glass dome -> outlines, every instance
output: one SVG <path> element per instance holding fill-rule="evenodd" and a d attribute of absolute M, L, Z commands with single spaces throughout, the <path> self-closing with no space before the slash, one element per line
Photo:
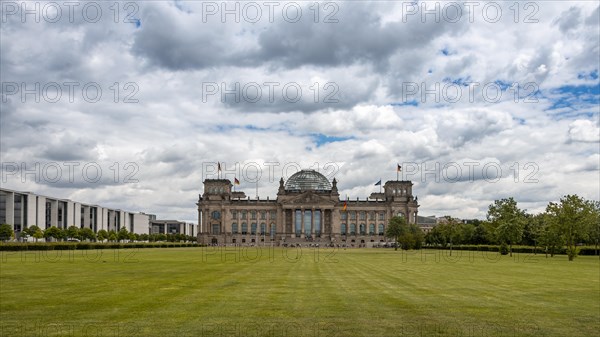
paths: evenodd
<path fill-rule="evenodd" d="M 325 176 L 318 172 L 313 170 L 302 170 L 292 175 L 286 182 L 285 185 L 285 190 L 290 191 L 303 190 L 307 190 L 330 191 L 332 188 L 332 186 Z"/>

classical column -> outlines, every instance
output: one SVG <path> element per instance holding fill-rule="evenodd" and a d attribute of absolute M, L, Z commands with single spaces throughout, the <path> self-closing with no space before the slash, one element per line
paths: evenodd
<path fill-rule="evenodd" d="M 322 237 L 325 233 L 325 227 L 324 229 L 325 223 L 325 210 L 321 209 L 320 212 L 320 227 L 321 235 Z"/>

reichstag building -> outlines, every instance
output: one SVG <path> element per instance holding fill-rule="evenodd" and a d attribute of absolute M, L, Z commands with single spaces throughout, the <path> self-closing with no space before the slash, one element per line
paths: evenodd
<path fill-rule="evenodd" d="M 405 216 L 410 223 L 416 223 L 418 208 L 418 199 L 412 195 L 412 181 L 388 181 L 384 184 L 382 193 L 373 193 L 365 200 L 340 200 L 336 180 L 330 181 L 323 175 L 313 170 L 301 170 L 293 175 L 286 181 L 280 179 L 277 199 L 247 198 L 244 192 L 232 191 L 232 182 L 227 179 L 205 179 L 204 184 L 204 193 L 199 196 L 198 207 L 198 221 L 199 225 L 198 239 L 200 243 L 222 245 L 258 245 L 267 244 L 282 245 L 311 243 L 328 245 L 367 246 L 387 241 L 384 235 L 387 224 L 391 217 L 397 215 Z"/>

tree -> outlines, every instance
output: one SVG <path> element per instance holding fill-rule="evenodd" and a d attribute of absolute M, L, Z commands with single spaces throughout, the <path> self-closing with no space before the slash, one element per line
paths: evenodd
<path fill-rule="evenodd" d="M 550 202 L 545 211 L 549 214 L 550 219 L 559 231 L 567 247 L 568 260 L 572 262 L 577 255 L 576 244 L 585 240 L 589 234 L 589 229 L 593 222 L 594 206 L 593 202 L 587 201 L 576 195 L 568 195 L 560 199 L 559 203 Z"/>
<path fill-rule="evenodd" d="M 65 234 L 63 230 L 57 227 L 53 226 L 44 231 L 44 235 L 43 233 L 44 238 L 48 239 L 52 238 L 56 240 L 59 240 L 63 238 Z"/>
<path fill-rule="evenodd" d="M 74 226 L 70 226 L 66 229 L 65 234 L 67 238 L 75 239 L 79 239 L 80 237 L 80 229 Z"/>
<path fill-rule="evenodd" d="M 450 256 L 452 256 L 452 248 L 454 244 L 460 244 L 462 241 L 462 232 L 463 234 L 461 223 L 455 218 L 449 217 L 451 216 L 446 216 L 445 222 L 439 225 L 441 234 L 442 240 L 445 246 L 449 245 L 450 249 Z"/>
<path fill-rule="evenodd" d="M 507 199 L 495 200 L 494 204 L 490 205 L 488 210 L 487 219 L 495 225 L 497 239 L 501 244 L 506 242 L 509 246 L 510 257 L 512 255 L 512 248 L 513 244 L 517 244 L 521 241 L 523 234 L 525 222 L 525 213 L 517 207 L 517 203 L 512 197 Z"/>
<path fill-rule="evenodd" d="M 96 239 L 96 235 L 91 228 L 84 228 L 79 231 L 79 235 L 82 240 L 87 240 L 92 241 Z"/>
<path fill-rule="evenodd" d="M 117 236 L 116 232 L 115 232 L 111 230 L 111 231 L 107 232 L 109 233 L 108 238 L 109 241 L 113 242 L 117 240 Z"/>
<path fill-rule="evenodd" d="M 404 217 L 394 216 L 390 220 L 388 225 L 386 229 L 385 236 L 392 239 L 396 242 L 395 249 L 396 251 L 400 242 L 400 238 L 406 230 L 406 221 Z"/>
<path fill-rule="evenodd" d="M 590 222 L 588 238 L 588 242 L 595 245 L 596 254 L 600 256 L 600 254 L 598 254 L 598 250 L 600 242 L 600 201 L 592 201 L 592 212 Z"/>
<path fill-rule="evenodd" d="M 488 237 L 489 235 L 487 229 L 486 223 L 482 222 L 476 225 L 473 233 L 472 242 L 474 244 L 485 244 L 489 243 Z"/>
<path fill-rule="evenodd" d="M 97 238 L 99 241 L 103 241 L 109 238 L 109 234 L 106 230 L 102 229 L 100 230 L 99 230 L 97 234 Z"/>
<path fill-rule="evenodd" d="M 544 247 L 546 259 L 548 256 L 548 252 L 552 258 L 558 251 L 558 249 L 564 245 L 564 240 L 556 223 L 549 220 L 549 215 L 545 213 L 541 213 L 542 221 L 542 226 L 540 229 L 539 237 L 538 238 L 540 247 Z"/>
<path fill-rule="evenodd" d="M 24 231 L 28 234 L 36 239 L 36 242 L 43 237 L 43 233 L 41 229 L 38 226 L 34 225 L 29 227 Z"/>
<path fill-rule="evenodd" d="M 129 233 L 125 227 L 123 227 L 118 231 L 117 236 L 118 240 L 121 241 L 125 240 L 129 240 Z"/>
<path fill-rule="evenodd" d="M 14 234 L 14 232 L 11 225 L 7 224 L 1 224 L 0 227 L 0 241 L 7 241 L 13 238 Z"/>
<path fill-rule="evenodd" d="M 524 228 L 523 242 L 525 244 L 534 246 L 534 253 L 535 255 L 540 239 L 540 237 L 544 228 L 544 220 L 545 214 L 542 213 L 534 215 L 526 215 L 526 222 Z"/>

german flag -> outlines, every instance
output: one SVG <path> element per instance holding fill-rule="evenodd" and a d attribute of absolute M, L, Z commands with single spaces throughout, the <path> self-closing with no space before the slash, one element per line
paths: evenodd
<path fill-rule="evenodd" d="M 397 172 L 401 172 L 402 170 L 402 168 L 400 164 L 397 164 Z"/>
<path fill-rule="evenodd" d="M 343 211 L 347 211 L 347 201 L 348 200 L 344 201 L 343 210 Z"/>

